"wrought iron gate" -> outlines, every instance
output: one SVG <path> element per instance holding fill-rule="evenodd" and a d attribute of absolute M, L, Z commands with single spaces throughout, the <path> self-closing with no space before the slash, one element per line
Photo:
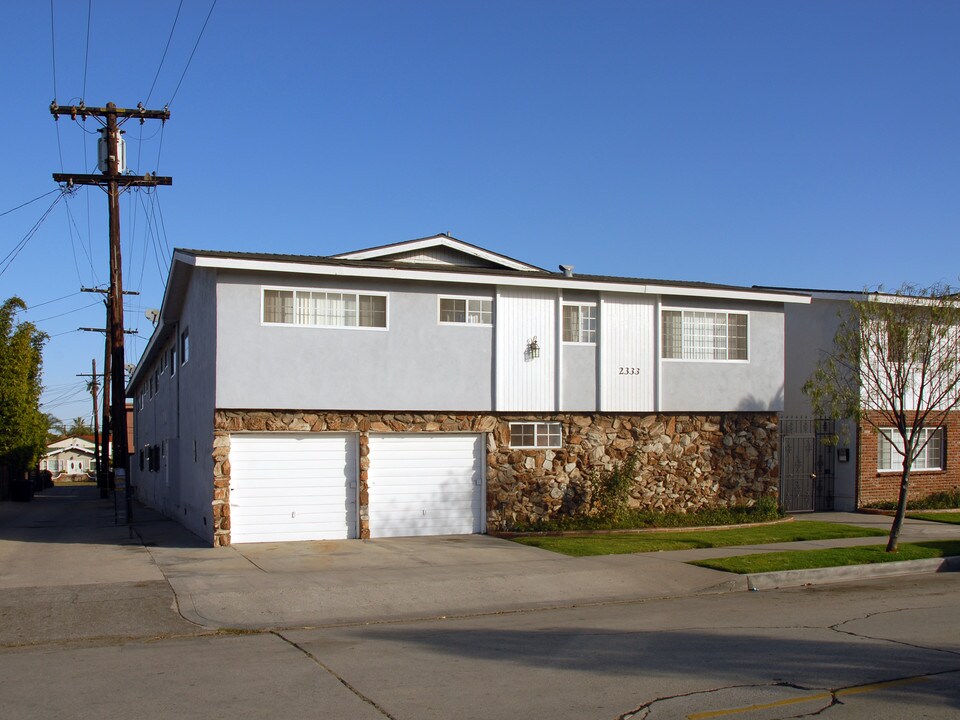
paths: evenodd
<path fill-rule="evenodd" d="M 783 416 L 781 420 L 780 491 L 781 508 L 787 512 L 829 511 L 833 509 L 835 477 L 835 454 L 833 444 L 829 442 L 836 434 L 835 420 L 820 418 Z"/>

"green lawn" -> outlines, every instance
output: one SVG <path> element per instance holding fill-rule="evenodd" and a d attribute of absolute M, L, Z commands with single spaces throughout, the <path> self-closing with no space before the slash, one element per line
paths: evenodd
<path fill-rule="evenodd" d="M 513 538 L 516 542 L 572 556 L 584 556 L 708 548 L 756 544 L 856 537 L 883 536 L 885 532 L 870 529 L 824 522 L 798 521 L 782 524 L 734 529 L 626 534 L 563 536 L 533 536 Z"/>
<path fill-rule="evenodd" d="M 954 524 L 960 524 L 960 513 L 956 512 L 925 512 L 923 513 L 908 513 L 906 517 L 911 519 L 915 519 Z"/>
<path fill-rule="evenodd" d="M 900 544 L 898 553 L 887 553 L 883 545 L 800 551 L 791 551 L 738 556 L 697 561 L 689 564 L 741 574 L 833 567 L 946 557 L 960 555 L 960 540 Z"/>

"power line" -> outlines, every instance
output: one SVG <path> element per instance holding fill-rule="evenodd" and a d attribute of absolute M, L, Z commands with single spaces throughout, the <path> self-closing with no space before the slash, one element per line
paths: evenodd
<path fill-rule="evenodd" d="M 84 69 L 83 80 L 83 89 L 81 95 L 81 100 L 85 99 L 85 92 L 87 80 L 87 74 L 89 55 L 89 46 L 91 22 L 92 10 L 92 0 L 88 0 L 88 15 L 86 37 L 86 43 Z"/>
<path fill-rule="evenodd" d="M 168 108 L 172 103 L 177 94 L 198 47 L 208 22 L 217 3 L 217 0 L 213 0 L 213 2 L 201 30 L 194 47 L 189 57 L 186 65 L 172 96 L 166 104 Z"/>
<path fill-rule="evenodd" d="M 39 303 L 36 303 L 29 306 L 28 311 L 64 300 L 75 296 L 81 294 L 79 291 L 60 297 L 50 300 Z"/>
<path fill-rule="evenodd" d="M 50 0 L 51 31 L 51 45 L 52 61 L 53 91 L 54 103 L 56 103 L 57 90 L 56 79 L 57 74 L 56 67 L 55 40 L 55 23 L 54 0 Z M 56 132 L 60 165 L 61 171 L 63 171 L 63 157 L 61 140 L 59 130 L 59 125 L 56 125 Z"/>
<path fill-rule="evenodd" d="M 1 263 L 6 263 L 0 271 L 0 277 L 4 274 L 19 254 L 62 198 L 64 197 L 65 193 L 61 192 L 40 218 L 17 245 L 0 262 Z"/>
<path fill-rule="evenodd" d="M 84 306 L 52 316 L 30 321 L 35 324 L 55 319 L 79 312 L 101 304 L 98 300 L 94 302 Z"/>
<path fill-rule="evenodd" d="M 54 0 L 50 0 L 51 31 L 51 45 L 52 57 L 53 79 L 53 93 L 54 99 L 57 95 L 56 74 L 55 35 L 55 23 Z"/>
<path fill-rule="evenodd" d="M 172 27 L 155 76 L 144 104 L 148 104 L 152 95 L 154 89 L 165 60 L 177 23 L 184 0 L 180 0 Z"/>
<path fill-rule="evenodd" d="M 19 205 L 4 212 L 0 213 L 0 217 L 4 216 L 33 203 L 40 199 L 49 195 L 56 192 L 60 192 L 60 188 L 56 188 L 52 190 L 42 194 L 33 199 Z"/>

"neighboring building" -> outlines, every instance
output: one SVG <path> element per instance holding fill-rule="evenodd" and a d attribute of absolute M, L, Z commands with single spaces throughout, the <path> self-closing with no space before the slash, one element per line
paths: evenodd
<path fill-rule="evenodd" d="M 785 308 L 786 334 L 784 411 L 781 426 L 783 444 L 781 502 L 787 510 L 852 510 L 877 501 L 896 501 L 899 491 L 901 457 L 892 449 L 891 442 L 898 442 L 897 432 L 891 428 L 882 438 L 873 427 L 864 422 L 860 426 L 852 419 L 835 422 L 813 416 L 810 401 L 802 392 L 803 386 L 813 373 L 819 360 L 833 350 L 835 333 L 849 311 L 850 302 L 869 298 L 864 292 L 814 290 L 791 288 L 761 288 L 770 291 L 790 291 L 810 294 L 812 303 L 805 305 L 791 304 Z M 913 467 L 910 479 L 910 498 L 923 497 L 934 492 L 950 490 L 960 486 L 960 416 L 952 412 L 946 426 L 937 433 Z M 832 437 L 838 439 L 836 446 L 823 441 Z"/>
<path fill-rule="evenodd" d="M 778 489 L 778 413 L 784 409 L 784 308 L 810 302 L 802 294 L 706 284 L 556 273 L 442 235 L 328 257 L 176 249 L 158 324 L 127 389 L 135 404 L 135 448 L 131 474 L 139 497 L 213 543 L 467 533 L 506 529 L 571 510 L 589 498 L 596 477 L 635 452 L 641 469 L 631 502 L 652 509 L 681 511 L 753 500 Z"/>
<path fill-rule="evenodd" d="M 95 474 L 97 465 L 95 451 L 95 444 L 92 438 L 81 436 L 70 436 L 49 444 L 46 452 L 39 461 L 39 469 L 49 471 L 55 479 L 65 476 L 75 476 Z"/>

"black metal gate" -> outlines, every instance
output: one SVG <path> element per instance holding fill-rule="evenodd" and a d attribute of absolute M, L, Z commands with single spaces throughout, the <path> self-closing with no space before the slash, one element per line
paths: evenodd
<path fill-rule="evenodd" d="M 834 510 L 835 462 L 834 444 L 829 442 L 836 437 L 835 420 L 820 418 L 782 416 L 780 427 L 781 436 L 780 491 L 781 506 L 785 512 L 808 512 Z"/>

